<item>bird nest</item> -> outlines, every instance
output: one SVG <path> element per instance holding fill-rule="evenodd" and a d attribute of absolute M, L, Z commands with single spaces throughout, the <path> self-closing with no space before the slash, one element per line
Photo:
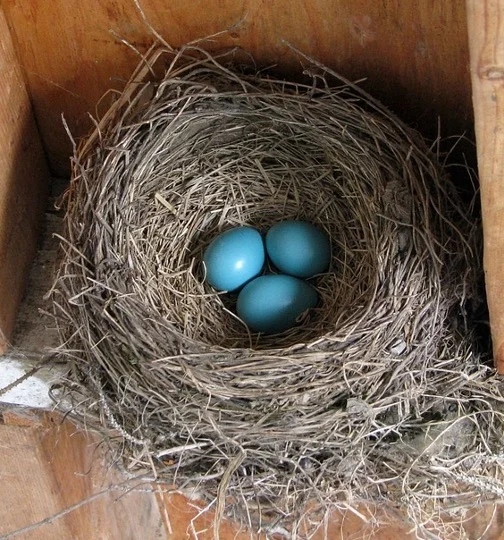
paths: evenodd
<path fill-rule="evenodd" d="M 305 83 L 294 83 L 233 67 L 234 53 L 212 55 L 191 45 L 176 52 L 160 46 L 149 51 L 126 88 L 74 154 L 72 181 L 64 200 L 66 212 L 61 264 L 51 293 L 62 338 L 58 352 L 70 363 L 68 378 L 55 391 L 83 421 L 99 423 L 122 440 L 120 449 L 128 467 L 154 469 L 156 478 L 194 489 L 234 516 L 265 532 L 280 515 L 286 524 L 298 521 L 308 500 L 324 507 L 362 500 L 386 501 L 405 510 L 419 531 L 428 528 L 456 497 L 472 503 L 484 494 L 501 494 L 490 478 L 500 462 L 495 458 L 503 431 L 500 385 L 477 354 L 467 305 L 477 300 L 480 271 L 478 230 L 431 147 L 364 91 L 305 58 Z M 215 292 L 205 281 L 201 255 L 213 237 L 234 226 L 247 225 L 263 230 L 283 219 L 304 219 L 327 231 L 332 243 L 331 269 L 315 279 L 321 302 L 299 325 L 279 335 L 252 334 L 235 315 L 230 295 Z"/>

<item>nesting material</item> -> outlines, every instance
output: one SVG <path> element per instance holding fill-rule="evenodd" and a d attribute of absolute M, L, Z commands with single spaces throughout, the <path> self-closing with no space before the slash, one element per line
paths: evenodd
<path fill-rule="evenodd" d="M 307 500 L 324 506 L 362 500 L 385 501 L 406 511 L 418 530 L 429 528 L 454 500 L 459 510 L 484 495 L 502 495 L 499 485 L 489 479 L 499 473 L 502 423 L 500 384 L 476 354 L 466 306 L 475 301 L 480 269 L 476 228 L 433 152 L 421 138 L 366 93 L 320 66 L 310 64 L 305 73 L 309 84 L 297 84 L 232 69 L 233 53 L 213 56 L 193 46 L 175 52 L 160 47 L 149 52 L 123 93 L 74 155 L 72 182 L 65 199 L 66 227 L 61 265 L 51 293 L 63 342 L 58 351 L 70 364 L 68 379 L 58 389 L 82 420 L 120 435 L 126 467 L 154 469 L 158 478 L 195 489 L 240 520 L 264 531 L 270 523 L 296 523 Z M 298 326 L 279 336 L 252 335 L 232 311 L 232 302 L 206 285 L 201 260 L 206 245 L 220 232 L 237 225 L 251 225 L 263 231 L 282 218 L 310 221 L 330 234 L 333 256 L 330 271 L 316 279 L 322 304 Z M 150 73 L 162 68 L 164 76 L 155 80 Z"/>

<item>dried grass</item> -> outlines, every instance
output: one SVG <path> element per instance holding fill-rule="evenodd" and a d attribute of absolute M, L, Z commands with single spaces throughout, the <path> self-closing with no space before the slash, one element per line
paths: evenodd
<path fill-rule="evenodd" d="M 70 362 L 69 378 L 54 391 L 58 399 L 71 400 L 73 413 L 88 424 L 99 424 L 121 436 L 121 450 L 127 469 L 154 469 L 157 478 L 200 491 L 213 505 L 254 528 L 266 532 L 280 526 L 295 531 L 309 499 L 325 508 L 364 501 L 384 502 L 405 510 L 419 536 L 433 534 L 436 527 L 449 531 L 449 505 L 457 505 L 455 521 L 463 509 L 485 498 L 504 495 L 502 485 L 489 479 L 501 475 L 503 421 L 501 383 L 478 357 L 466 307 L 477 301 L 481 262 L 478 250 L 478 227 L 460 202 L 433 149 L 380 104 L 355 86 L 313 63 L 305 72 L 311 83 L 297 84 L 232 69 L 233 52 L 213 56 L 191 45 L 175 53 L 160 46 L 149 51 L 128 86 L 73 157 L 73 179 L 65 200 L 66 214 L 62 262 L 51 293 L 62 338 L 59 354 Z M 227 295 L 214 293 L 205 282 L 200 262 L 204 248 L 215 234 L 235 225 L 252 225 L 264 230 L 279 219 L 303 218 L 324 228 L 331 237 L 334 253 L 330 270 L 316 281 L 323 302 L 304 324 L 279 336 L 251 335 L 232 312 Z M 166 69 L 161 80 L 147 80 L 161 66 Z"/>

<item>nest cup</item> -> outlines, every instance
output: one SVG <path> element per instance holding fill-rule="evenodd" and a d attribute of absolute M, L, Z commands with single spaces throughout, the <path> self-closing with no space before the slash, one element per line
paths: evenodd
<path fill-rule="evenodd" d="M 232 69 L 233 53 L 213 56 L 195 46 L 173 51 L 160 46 L 149 52 L 122 94 L 74 154 L 72 183 L 65 197 L 66 215 L 62 262 L 51 294 L 63 342 L 58 352 L 71 362 L 68 380 L 57 390 L 80 419 L 122 435 L 125 464 L 157 472 L 155 477 L 198 489 L 206 498 L 224 501 L 233 517 L 263 529 L 281 514 L 293 523 L 305 502 L 315 499 L 327 506 L 347 499 L 386 500 L 406 508 L 412 520 L 425 526 L 425 511 L 434 516 L 444 505 L 432 490 L 450 498 L 454 470 L 461 474 L 488 475 L 488 461 L 469 465 L 457 459 L 466 452 L 481 451 L 486 457 L 494 446 L 493 431 L 482 429 L 496 420 L 485 403 L 502 401 L 498 385 L 475 353 L 473 331 L 467 324 L 466 301 L 475 299 L 479 273 L 477 230 L 430 147 L 415 133 L 364 92 L 323 67 L 308 63 L 309 84 L 284 82 L 263 74 L 248 74 Z M 300 325 L 274 337 L 251 334 L 233 312 L 229 297 L 212 290 L 204 280 L 202 253 L 217 233 L 244 224 L 264 231 L 282 219 L 305 219 L 329 233 L 333 252 L 330 270 L 315 279 L 322 303 Z M 441 433 L 438 444 L 430 444 L 426 433 Z M 149 72 L 162 65 L 164 75 L 154 80 Z"/>

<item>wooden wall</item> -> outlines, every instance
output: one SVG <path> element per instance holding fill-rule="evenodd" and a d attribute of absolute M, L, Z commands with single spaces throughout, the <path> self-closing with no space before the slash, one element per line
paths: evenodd
<path fill-rule="evenodd" d="M 18 306 L 24 293 L 31 261 L 34 256 L 49 178 L 46 163 L 20 67 L 17 62 L 5 19 L 0 9 L 0 354 L 7 349 L 14 327 Z"/>
<path fill-rule="evenodd" d="M 504 375 L 504 195 L 504 106 L 504 0 L 467 0 L 469 33 L 471 54 L 471 67 L 476 134 L 478 149 L 478 163 L 481 192 L 481 202 L 483 221 L 485 278 L 494 354 L 494 361 L 499 373 Z"/>
<path fill-rule="evenodd" d="M 174 46 L 230 28 L 229 34 L 213 43 L 211 47 L 240 46 L 251 52 L 261 65 L 278 64 L 278 71 L 291 76 L 299 72 L 299 64 L 284 44 L 284 40 L 352 79 L 368 78 L 366 87 L 409 122 L 420 127 L 427 135 L 436 135 L 437 115 L 441 116 L 445 134 L 459 133 L 472 127 L 465 0 L 248 0 L 139 0 L 151 25 Z M 121 88 L 139 58 L 116 40 L 111 31 L 122 36 L 142 51 L 152 40 L 133 0 L 3 0 L 3 6 L 25 76 L 46 150 L 54 175 L 68 175 L 69 141 L 62 127 L 61 114 L 65 115 L 71 130 L 78 137 L 91 127 L 86 113 L 94 113 L 97 101 L 109 87 Z"/>

